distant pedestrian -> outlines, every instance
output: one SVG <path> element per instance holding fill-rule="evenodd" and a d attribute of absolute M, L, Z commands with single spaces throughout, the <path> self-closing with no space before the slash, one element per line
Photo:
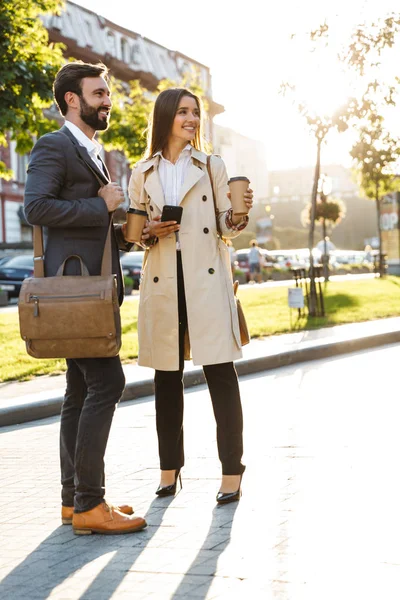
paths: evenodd
<path fill-rule="evenodd" d="M 191 347 L 194 364 L 202 364 L 210 392 L 217 425 L 217 444 L 222 467 L 222 481 L 216 501 L 221 504 L 238 500 L 241 492 L 241 478 L 245 468 L 241 461 L 243 452 L 242 431 L 243 426 L 241 401 L 237 376 L 233 361 L 242 356 L 239 327 L 234 297 L 228 249 L 217 233 L 212 187 L 207 168 L 207 155 L 202 151 L 201 122 L 201 105 L 198 97 L 184 88 L 164 90 L 155 101 L 146 159 L 135 165 L 129 187 L 132 208 L 146 210 L 151 219 L 144 231 L 144 241 L 149 249 L 141 286 L 138 324 L 139 346 L 139 364 L 155 368 L 155 387 L 156 419 L 161 471 L 160 485 L 156 492 L 159 497 L 175 494 L 180 471 L 184 464 L 183 429 L 184 392 L 183 385 L 184 357 L 189 359 Z M 211 155 L 210 162 L 220 226 L 224 237 L 236 237 L 248 222 L 248 217 L 234 216 L 229 198 L 226 169 L 221 157 Z M 174 221 L 160 222 L 164 204 L 181 206 L 183 210 L 181 225 Z M 252 190 L 245 192 L 245 200 L 249 210 L 252 206 Z"/>
<path fill-rule="evenodd" d="M 263 257 L 256 240 L 252 240 L 250 249 L 248 255 L 250 275 L 250 281 L 256 281 L 261 284 L 262 279 L 261 275 L 262 261 Z"/>
<path fill-rule="evenodd" d="M 55 276 L 60 265 L 66 260 L 65 275 L 77 275 L 81 274 L 80 257 L 91 275 L 100 275 L 103 252 L 112 212 L 124 201 L 123 191 L 118 184 L 110 181 L 107 169 L 100 156 L 101 146 L 95 139 L 96 131 L 107 129 L 112 106 L 106 66 L 71 61 L 59 70 L 54 83 L 54 97 L 65 122 L 62 129 L 40 137 L 31 154 L 25 193 L 25 214 L 31 224 L 46 227 L 46 244 L 44 262 L 45 276 Z M 124 391 L 125 379 L 119 356 L 109 358 L 67 359 L 67 385 L 61 415 L 60 446 L 62 496 L 62 524 L 72 524 L 75 533 L 127 533 L 139 530 L 147 525 L 143 518 L 130 516 L 134 510 L 127 504 L 115 508 L 105 502 L 104 456 L 115 407 Z M 116 275 L 120 305 L 123 299 L 123 285 L 118 249 L 127 251 L 133 246 L 124 240 L 125 227 L 116 225 L 112 231 L 112 267 Z M 76 308 L 71 304 L 71 320 Z M 105 184 L 99 190 L 99 179 Z"/>

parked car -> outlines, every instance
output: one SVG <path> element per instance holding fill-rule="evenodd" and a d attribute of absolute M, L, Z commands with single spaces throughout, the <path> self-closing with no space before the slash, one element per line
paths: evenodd
<path fill-rule="evenodd" d="M 0 257 L 0 265 L 4 265 L 5 261 L 6 262 L 12 258 L 12 255 L 4 255 Z"/>
<path fill-rule="evenodd" d="M 246 283 L 250 281 L 250 276 L 249 261 L 248 256 L 250 251 L 250 247 L 245 249 L 241 249 L 236 251 L 236 258 L 237 266 L 244 274 L 246 279 Z M 275 263 L 275 260 L 267 250 L 260 248 L 259 249 L 263 257 L 263 261 L 262 268 L 267 269 L 273 267 Z"/>
<path fill-rule="evenodd" d="M 33 255 L 17 255 L 0 264 L 0 289 L 4 290 L 8 292 L 9 297 L 18 297 L 21 288 L 22 282 L 25 278 L 32 276 L 34 271 L 33 262 Z"/>
<path fill-rule="evenodd" d="M 139 287 L 142 267 L 144 255 L 145 253 L 141 251 L 134 251 L 123 254 L 121 258 L 122 271 L 124 276 L 127 276 L 133 279 L 134 285 L 133 284 L 134 289 L 138 289 Z"/>
<path fill-rule="evenodd" d="M 276 262 L 278 267 L 282 269 L 290 269 L 294 268 L 299 267 L 307 268 L 309 262 L 306 253 L 301 249 L 293 250 L 271 250 L 270 253 L 273 258 Z"/>

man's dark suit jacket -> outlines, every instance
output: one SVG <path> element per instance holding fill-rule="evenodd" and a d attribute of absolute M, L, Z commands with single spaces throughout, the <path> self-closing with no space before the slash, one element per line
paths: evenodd
<path fill-rule="evenodd" d="M 99 170 L 84 147 L 80 145 L 68 128 L 64 126 L 60 130 L 43 136 L 37 142 L 32 151 L 29 163 L 24 202 L 25 215 L 30 224 L 44 226 L 45 240 L 45 276 L 54 276 L 62 263 L 68 256 L 76 254 L 81 256 L 91 275 L 100 275 L 101 263 L 110 217 L 105 201 L 97 195 L 100 185 L 91 168 L 106 185 L 110 178 Z M 112 240 L 112 272 L 117 275 L 119 300 L 121 305 L 123 298 L 123 284 L 118 249 L 129 251 L 133 245 L 124 241 L 120 225 L 114 225 Z M 80 275 L 79 262 L 72 258 L 66 265 L 65 275 Z"/>

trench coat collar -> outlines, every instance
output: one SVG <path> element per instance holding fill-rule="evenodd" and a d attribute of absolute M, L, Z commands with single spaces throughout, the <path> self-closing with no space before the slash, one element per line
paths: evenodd
<path fill-rule="evenodd" d="M 159 152 L 157 154 L 141 162 L 141 172 L 143 173 L 147 171 L 154 166 L 158 166 L 159 160 Z M 203 152 L 198 150 L 193 147 L 191 153 L 192 157 L 200 162 L 205 165 L 207 164 L 207 155 Z"/>
<path fill-rule="evenodd" d="M 152 167 L 153 169 L 148 175 L 145 180 L 144 187 L 148 195 L 158 207 L 161 211 L 165 203 L 164 193 L 158 171 L 158 166 L 160 159 L 160 155 L 158 154 L 146 160 L 141 165 L 141 172 L 146 174 Z M 204 175 L 203 169 L 192 162 L 188 168 L 179 195 L 179 204 L 181 204 L 189 191 Z M 192 148 L 191 154 L 193 158 L 205 165 L 207 161 L 207 154 Z"/>

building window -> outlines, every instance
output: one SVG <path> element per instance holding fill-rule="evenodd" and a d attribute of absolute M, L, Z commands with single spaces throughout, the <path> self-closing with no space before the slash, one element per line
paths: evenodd
<path fill-rule="evenodd" d="M 126 63 L 129 63 L 129 46 L 127 41 L 125 38 L 121 38 L 121 60 Z"/>
<path fill-rule="evenodd" d="M 135 64 L 139 64 L 140 62 L 140 52 L 139 45 L 136 43 L 132 45 L 131 50 L 131 62 Z"/>
<path fill-rule="evenodd" d="M 107 46 L 108 50 L 111 55 L 115 55 L 116 46 L 115 45 L 115 36 L 113 32 L 111 31 L 110 30 L 107 34 Z"/>
<path fill-rule="evenodd" d="M 25 183 L 27 178 L 27 170 L 29 158 L 28 154 L 23 155 L 17 154 L 17 162 L 16 177 L 16 181 L 19 183 Z"/>

